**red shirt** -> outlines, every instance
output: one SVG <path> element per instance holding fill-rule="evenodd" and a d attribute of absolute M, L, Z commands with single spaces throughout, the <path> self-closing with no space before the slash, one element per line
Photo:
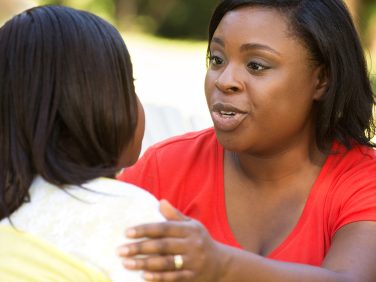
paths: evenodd
<path fill-rule="evenodd" d="M 224 150 L 218 142 L 212 128 L 201 131 L 189 133 L 181 136 L 174 137 L 150 147 L 133 167 L 127 169 L 118 179 L 135 184 L 144 188 L 160 199 L 165 198 L 185 214 L 202 222 L 207 228 L 214 239 L 231 246 L 241 248 L 234 236 L 227 221 L 224 193 L 223 158 Z M 363 146 L 356 146 L 349 151 L 336 141 L 331 149 L 339 153 L 329 155 L 322 169 L 311 190 L 302 214 L 297 224 L 288 236 L 268 257 L 277 260 L 316 265 L 320 265 L 329 249 L 335 232 L 344 225 L 352 222 L 365 220 L 376 221 L 376 150 Z"/>

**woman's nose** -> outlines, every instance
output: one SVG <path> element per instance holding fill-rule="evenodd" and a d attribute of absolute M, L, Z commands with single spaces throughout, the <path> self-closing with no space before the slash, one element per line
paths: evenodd
<path fill-rule="evenodd" d="M 243 90 L 243 84 L 242 84 L 240 79 L 240 75 L 237 71 L 235 66 L 228 65 L 218 77 L 215 81 L 215 85 L 218 89 L 224 93 L 230 94 L 231 93 L 237 93 Z"/>

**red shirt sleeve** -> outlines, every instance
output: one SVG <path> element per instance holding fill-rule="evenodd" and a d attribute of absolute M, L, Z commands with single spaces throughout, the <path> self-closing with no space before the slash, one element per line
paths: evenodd
<path fill-rule="evenodd" d="M 336 206 L 338 216 L 332 226 L 333 227 L 332 234 L 334 235 L 337 230 L 347 224 L 359 221 L 376 221 L 376 167 L 374 164 L 372 167 L 368 167 L 356 172 L 351 178 L 347 179 L 343 179 L 343 182 L 339 183 L 338 186 L 342 186 L 341 193 L 344 194 L 338 198 L 343 199 Z M 346 178 L 346 176 L 342 177 Z"/>
<path fill-rule="evenodd" d="M 359 221 L 376 221 L 376 173 L 375 150 L 367 148 L 363 148 L 361 149 L 355 149 L 346 156 L 347 163 L 350 164 L 350 168 L 342 172 L 339 168 L 340 175 L 338 177 L 332 197 L 328 198 L 332 200 L 332 209 L 331 214 L 336 216 L 328 217 L 333 220 L 330 223 L 331 228 L 330 233 L 334 236 L 335 232 L 342 227 L 347 224 Z"/>

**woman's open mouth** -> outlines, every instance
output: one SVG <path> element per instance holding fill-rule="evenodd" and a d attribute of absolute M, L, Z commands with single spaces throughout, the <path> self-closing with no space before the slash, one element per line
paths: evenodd
<path fill-rule="evenodd" d="M 224 103 L 217 103 L 212 106 L 211 115 L 215 128 L 222 131 L 231 131 L 237 128 L 240 124 L 246 117 L 248 113 L 230 104 Z"/>

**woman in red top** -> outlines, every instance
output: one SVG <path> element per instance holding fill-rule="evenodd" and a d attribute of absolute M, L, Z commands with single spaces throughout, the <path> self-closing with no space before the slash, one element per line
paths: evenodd
<path fill-rule="evenodd" d="M 151 147 L 134 167 L 126 170 L 120 178 L 143 187 L 161 199 L 167 199 L 185 215 L 175 210 L 165 201 L 161 201 L 161 210 L 169 222 L 139 226 L 127 231 L 129 237 L 150 239 L 121 247 L 118 252 L 125 258 L 124 265 L 130 269 L 143 269 L 147 281 L 376 281 L 376 188 L 376 156 L 371 139 L 374 132 L 372 109 L 375 104 L 360 43 L 348 12 L 341 0 L 288 0 L 284 1 L 252 0 L 225 0 L 220 3 L 214 13 L 209 26 L 208 67 L 205 85 L 206 98 L 215 128 L 174 138 Z"/>

